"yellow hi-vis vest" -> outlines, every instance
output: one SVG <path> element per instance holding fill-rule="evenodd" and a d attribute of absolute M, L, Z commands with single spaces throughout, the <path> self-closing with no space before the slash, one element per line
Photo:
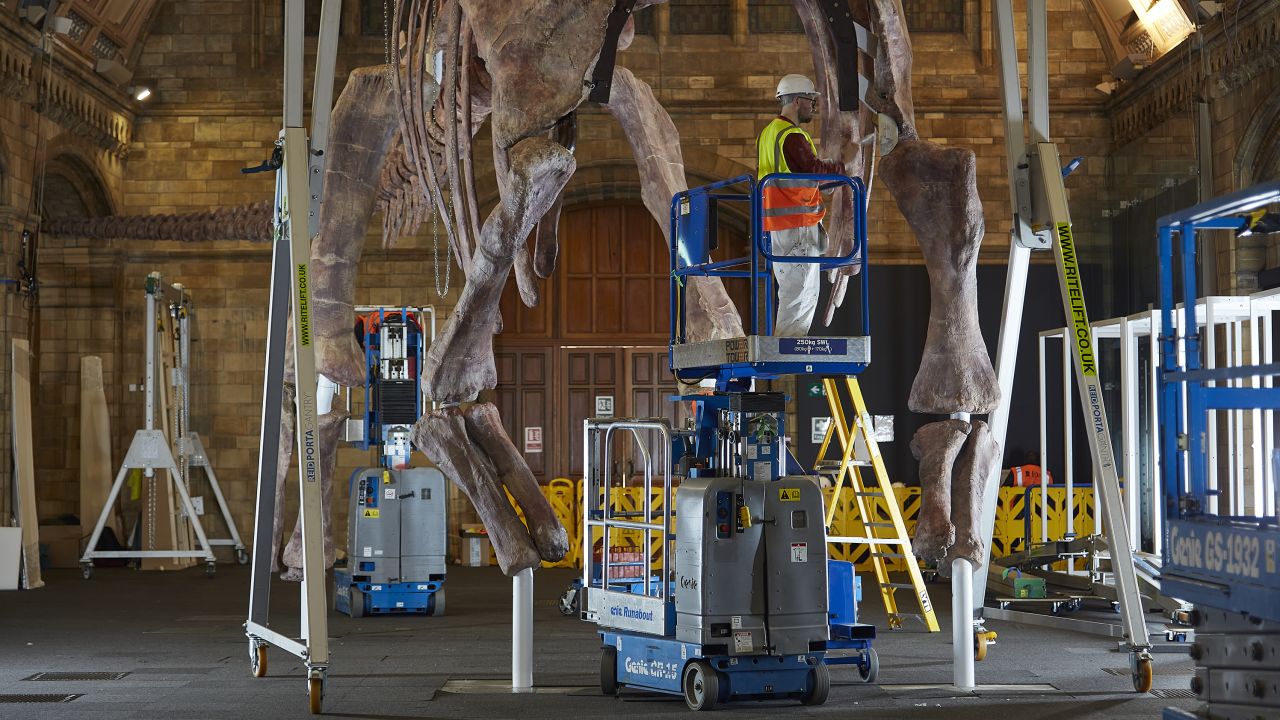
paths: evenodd
<path fill-rule="evenodd" d="M 821 201 L 821 195 L 816 183 L 804 180 L 780 179 L 771 182 L 764 187 L 762 200 L 763 210 L 762 226 L 765 231 L 771 231 L 815 225 L 821 222 L 825 214 Z M 790 173 L 783 151 L 783 143 L 788 135 L 798 133 L 807 141 L 816 157 L 817 153 L 811 137 L 801 128 L 782 118 L 775 118 L 762 131 L 757 141 L 758 157 L 758 180 L 772 173 Z"/>

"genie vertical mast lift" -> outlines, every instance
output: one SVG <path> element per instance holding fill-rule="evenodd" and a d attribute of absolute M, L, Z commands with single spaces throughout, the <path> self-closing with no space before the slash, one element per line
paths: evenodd
<path fill-rule="evenodd" d="M 744 176 L 676 194 L 671 209 L 671 321 L 670 368 L 685 383 L 714 378 L 716 393 L 674 398 L 695 404 L 696 418 L 688 429 L 673 429 L 665 419 L 590 419 L 585 422 L 583 506 L 583 618 L 597 624 L 602 646 L 600 688 L 608 695 L 623 686 L 683 696 L 691 710 L 706 710 L 729 699 L 794 698 L 809 706 L 825 703 L 830 687 L 828 650 L 853 650 L 855 655 L 839 659 L 858 666 L 863 681 L 874 681 L 877 661 L 870 643 L 875 628 L 855 623 L 853 565 L 827 560 L 823 496 L 815 477 L 798 474 L 787 452 L 785 400 L 781 393 L 755 392 L 754 381 L 798 374 L 858 375 L 869 364 L 870 351 L 866 258 L 865 189 L 860 180 L 831 175 L 773 175 L 756 180 Z M 773 264 L 813 263 L 824 269 L 858 265 L 861 270 L 861 334 L 842 337 L 781 337 L 773 335 Z M 847 187 L 855 234 L 844 257 L 776 256 L 761 224 L 763 187 L 799 180 L 827 189 Z M 746 337 L 695 342 L 685 336 L 686 285 L 704 276 L 749 281 L 752 299 Z M 717 206 L 734 202 L 751 204 L 751 246 L 746 257 L 713 261 Z M 627 508 L 611 489 L 608 471 L 619 451 L 630 451 L 644 470 L 640 508 Z"/>
<path fill-rule="evenodd" d="M 1050 250 L 1054 253 L 1082 410 L 1089 429 L 1087 436 L 1093 461 L 1094 486 L 1107 535 L 1125 639 L 1135 691 L 1146 692 L 1152 685 L 1151 649 L 1124 512 L 1124 508 L 1084 296 L 1064 180 L 1056 145 L 1050 141 L 1048 104 L 1047 17 L 1045 0 L 1028 0 L 1028 96 L 1030 143 L 1026 137 L 1011 0 L 993 0 L 993 15 L 1002 91 L 1011 206 L 1014 212 L 1004 303 L 1004 315 L 997 347 L 997 372 L 1002 398 L 989 423 L 1000 447 L 1005 445 L 1030 254 L 1034 250 Z M 1000 476 L 998 468 L 987 481 L 982 514 L 982 529 L 988 550 L 987 562 L 977 569 L 971 593 L 975 648 L 984 641 L 983 611 Z M 965 689 L 974 688 L 973 657 L 958 642 L 955 651 L 955 685 Z"/>
<path fill-rule="evenodd" d="M 284 0 L 284 126 L 277 144 L 283 163 L 270 163 L 277 171 L 270 300 L 249 609 L 245 628 L 253 676 L 264 677 L 267 669 L 266 649 L 269 644 L 301 658 L 306 664 L 309 709 L 314 715 L 321 711 L 329 661 L 322 523 L 322 489 L 317 407 L 317 376 L 309 310 L 309 282 L 311 275 L 311 240 L 318 232 L 326 147 L 332 103 L 334 73 L 342 0 L 323 0 L 313 93 L 311 140 L 303 126 L 304 0 Z M 299 512 L 302 523 L 303 570 L 300 638 L 293 638 L 271 628 L 268 617 L 276 471 L 285 375 L 287 318 L 292 317 L 296 391 L 296 456 L 299 468 L 300 499 Z"/>

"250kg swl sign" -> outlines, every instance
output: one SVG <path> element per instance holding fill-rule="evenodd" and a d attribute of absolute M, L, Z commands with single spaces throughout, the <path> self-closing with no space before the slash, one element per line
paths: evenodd
<path fill-rule="evenodd" d="M 1246 532 L 1193 527 L 1185 523 L 1175 523 L 1171 526 L 1169 537 L 1171 559 L 1173 564 L 1183 568 L 1249 579 L 1254 579 L 1277 574 L 1277 543 L 1276 539 Z"/>

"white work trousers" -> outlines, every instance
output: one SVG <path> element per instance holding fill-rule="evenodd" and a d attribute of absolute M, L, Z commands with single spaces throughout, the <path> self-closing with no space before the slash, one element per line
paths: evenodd
<path fill-rule="evenodd" d="M 777 312 L 773 330 L 773 336 L 799 337 L 808 335 L 819 298 L 820 284 L 820 270 L 816 263 L 774 263 L 773 270 L 778 289 Z M 821 254 L 821 224 L 775 231 L 771 232 L 773 255 L 816 256 Z"/>

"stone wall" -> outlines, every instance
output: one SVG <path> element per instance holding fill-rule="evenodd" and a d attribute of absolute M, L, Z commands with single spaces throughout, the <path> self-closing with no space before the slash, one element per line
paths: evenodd
<path fill-rule="evenodd" d="M 234 241 L 204 244 L 46 239 L 42 260 L 40 418 L 41 515 L 76 512 L 78 493 L 78 356 L 103 355 L 117 462 L 141 420 L 141 396 L 127 387 L 141 381 L 142 279 L 152 270 L 189 287 L 198 310 L 193 422 L 202 434 L 243 535 L 250 528 L 259 423 L 268 248 Z M 48 142 L 92 168 L 113 213 L 135 214 L 191 212 L 266 200 L 273 194 L 271 175 L 242 176 L 237 170 L 266 160 L 280 125 L 279 3 L 262 0 L 163 2 L 138 55 L 135 79 L 155 89 L 147 105 L 121 105 L 128 153 L 113 153 L 60 126 Z M 619 60 L 652 85 L 678 126 L 691 185 L 753 171 L 756 132 L 776 111 L 773 93 L 778 76 L 788 72 L 812 73 L 812 59 L 802 33 L 748 33 L 748 2 L 728 2 L 730 35 L 685 34 L 673 30 L 669 8 L 649 8 L 651 34 L 641 34 Z M 1083 155 L 1083 167 L 1068 179 L 1076 234 L 1086 257 L 1106 258 L 1111 239 L 1104 214 L 1147 182 L 1182 167 L 1186 130 L 1166 120 L 1143 130 L 1138 145 L 1117 129 L 1131 107 L 1160 93 L 1158 84 L 1139 85 L 1110 100 L 1093 89 L 1110 67 L 1083 0 L 1049 0 L 1051 131 L 1065 161 Z M 1009 212 L 999 92 L 987 2 L 965 1 L 963 32 L 919 32 L 913 37 L 916 116 L 923 137 L 975 150 L 987 226 L 982 261 L 1002 262 L 1006 255 Z M 629 146 L 609 114 L 588 105 L 580 113 L 579 171 L 567 189 L 568 202 L 636 200 L 640 188 Z M 430 226 L 390 250 L 368 236 L 358 295 L 359 302 L 435 304 L 444 312 L 452 305 L 460 281 L 444 300 L 433 295 Z M 14 228 L 30 203 L 33 107 L 5 102 L 0 109 L 0 218 L 7 278 L 13 274 L 16 250 Z M 873 188 L 870 253 L 873 262 L 919 263 L 915 241 L 888 194 Z M 338 83 L 350 67 L 383 62 L 384 38 L 360 33 L 360 6 L 347 2 Z M 1242 127 L 1277 79 L 1263 75 L 1215 100 L 1215 119 Z M 491 163 L 478 157 L 482 202 L 492 204 Z M 359 452 L 342 451 L 338 478 L 369 460 Z M 1214 136 L 1224 156 L 1241 130 Z M 0 13 L 0 38 L 15 35 L 9 15 Z M 16 297 L 9 295 L 15 326 L 26 321 Z M 1095 316 L 1106 316 L 1106 298 L 1100 298 Z"/>

